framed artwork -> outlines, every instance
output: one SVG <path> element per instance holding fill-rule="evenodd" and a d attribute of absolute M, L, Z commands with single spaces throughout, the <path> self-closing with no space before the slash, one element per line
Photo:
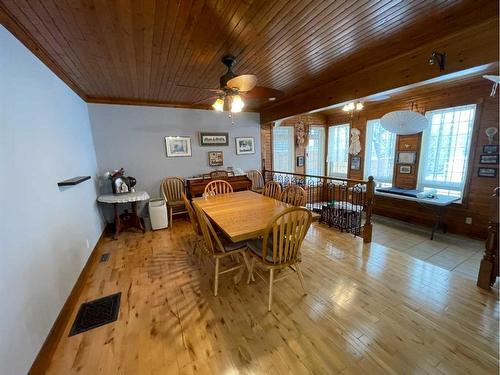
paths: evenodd
<path fill-rule="evenodd" d="M 357 155 L 351 158 L 351 165 L 350 169 L 353 170 L 359 171 L 361 168 L 361 157 Z"/>
<path fill-rule="evenodd" d="M 478 177 L 496 177 L 497 175 L 497 169 L 495 168 L 490 168 L 480 167 L 478 170 Z"/>
<path fill-rule="evenodd" d="M 209 164 L 209 166 L 222 166 L 223 164 L 223 152 L 221 151 L 210 151 L 212 152 L 208 152 Z"/>
<path fill-rule="evenodd" d="M 498 164 L 499 160 L 499 155 L 487 154 L 483 154 L 481 155 L 480 156 L 480 164 Z"/>
<path fill-rule="evenodd" d="M 412 167 L 408 165 L 403 165 L 399 166 L 399 173 L 404 174 L 411 174 L 411 169 Z"/>
<path fill-rule="evenodd" d="M 490 154 L 498 154 L 499 150 L 499 145 L 484 145 L 483 148 L 483 153 Z"/>
<path fill-rule="evenodd" d="M 398 153 L 398 163 L 401 164 L 411 164 L 411 165 L 415 164 L 416 160 L 416 152 L 414 151 L 402 151 Z"/>
<path fill-rule="evenodd" d="M 296 166 L 299 167 L 304 167 L 305 163 L 305 159 L 304 156 L 297 156 L 296 161 Z"/>
<path fill-rule="evenodd" d="M 167 157 L 187 157 L 192 156 L 191 149 L 191 138 L 187 136 L 166 136 L 165 139 L 166 149 L 166 153 Z"/>
<path fill-rule="evenodd" d="M 253 137 L 237 137 L 236 139 L 235 137 L 236 149 L 236 154 L 239 155 L 254 154 L 255 152 L 254 139 Z"/>
<path fill-rule="evenodd" d="M 229 133 L 225 133 L 221 132 L 222 133 L 210 132 L 200 132 L 200 146 L 228 146 L 229 142 L 228 140 L 229 138 Z"/>

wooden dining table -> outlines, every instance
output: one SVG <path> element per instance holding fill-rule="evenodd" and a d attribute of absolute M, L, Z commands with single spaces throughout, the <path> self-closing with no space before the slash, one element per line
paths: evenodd
<path fill-rule="evenodd" d="M 236 242 L 251 239 L 262 235 L 264 230 L 274 216 L 284 211 L 290 205 L 269 197 L 250 191 L 240 191 L 231 193 L 205 197 L 194 198 L 192 203 L 202 209 L 205 213 L 224 233 L 231 241 Z"/>

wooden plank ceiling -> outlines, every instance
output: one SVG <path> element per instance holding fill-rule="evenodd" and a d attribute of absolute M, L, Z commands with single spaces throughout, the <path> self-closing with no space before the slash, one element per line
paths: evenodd
<path fill-rule="evenodd" d="M 371 0 L 320 1 L 312 0 L 209 0 L 203 1 L 129 0 L 115 1 L 99 0 L 0 0 L 0 21 L 80 95 L 87 101 L 190 106 L 210 95 L 207 91 L 180 87 L 186 85 L 202 88 L 217 88 L 219 77 L 226 71 L 219 59 L 229 52 L 237 57 L 236 74 L 252 73 L 258 76 L 260 86 L 267 86 L 286 92 L 283 99 L 403 53 L 425 43 L 498 15 L 498 2 L 489 0 L 446 1 L 442 0 L 375 1 Z"/>

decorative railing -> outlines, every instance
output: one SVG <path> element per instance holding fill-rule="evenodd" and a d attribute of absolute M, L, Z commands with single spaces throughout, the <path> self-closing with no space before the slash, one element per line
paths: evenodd
<path fill-rule="evenodd" d="M 361 180 L 336 178 L 324 176 L 318 176 L 285 172 L 262 170 L 265 182 L 273 180 L 281 184 L 282 188 L 292 184 L 300 186 L 305 190 L 307 195 L 306 206 L 310 210 L 321 214 L 320 221 L 348 233 L 363 237 L 364 242 L 371 242 L 372 225 L 371 220 L 374 192 L 374 182 L 371 176 L 367 181 Z"/>

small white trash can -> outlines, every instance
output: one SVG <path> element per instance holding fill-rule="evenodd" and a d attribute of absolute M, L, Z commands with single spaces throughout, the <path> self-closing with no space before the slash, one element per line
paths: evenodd
<path fill-rule="evenodd" d="M 168 227 L 168 219 L 166 202 L 161 198 L 149 199 L 149 213 L 151 224 L 152 230 L 156 230 L 166 228 Z"/>

